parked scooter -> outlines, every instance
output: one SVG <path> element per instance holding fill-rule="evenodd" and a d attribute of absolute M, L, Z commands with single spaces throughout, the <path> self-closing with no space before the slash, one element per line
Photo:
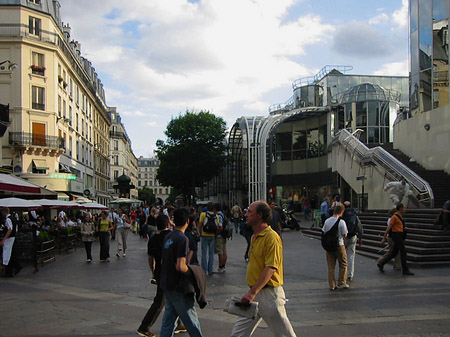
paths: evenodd
<path fill-rule="evenodd" d="M 289 211 L 285 210 L 284 211 L 284 215 L 282 223 L 282 229 L 286 229 L 286 228 L 299 231 L 300 229 L 300 227 L 299 220 L 296 220 L 293 216 L 294 211 L 292 210 Z"/>

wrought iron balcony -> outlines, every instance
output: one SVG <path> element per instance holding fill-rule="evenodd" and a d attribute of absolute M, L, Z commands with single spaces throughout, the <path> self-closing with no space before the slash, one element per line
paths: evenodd
<path fill-rule="evenodd" d="M 49 148 L 56 149 L 65 149 L 65 145 L 64 138 L 60 137 L 37 134 L 21 132 L 9 132 L 9 144 L 11 145 L 25 147 L 36 146 Z"/>

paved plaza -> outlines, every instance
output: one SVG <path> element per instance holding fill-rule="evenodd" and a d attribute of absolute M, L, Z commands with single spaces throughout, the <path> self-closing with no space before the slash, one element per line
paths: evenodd
<path fill-rule="evenodd" d="M 334 291 L 328 289 L 325 253 L 318 240 L 305 237 L 299 232 L 287 231 L 283 233 L 284 250 L 285 286 L 288 315 L 298 336 L 402 336 L 417 337 L 450 336 L 450 268 L 415 269 L 416 276 L 406 277 L 392 270 L 391 265 L 386 265 L 384 275 L 379 272 L 374 260 L 357 255 L 354 279 L 350 289 Z M 43 267 L 35 275 L 31 266 L 27 266 L 14 279 L 0 279 L 0 336 L 10 337 L 19 336 L 136 336 L 135 331 L 152 301 L 156 288 L 149 281 L 150 275 L 146 257 L 146 242 L 130 232 L 127 258 L 114 258 L 116 242 L 111 240 L 111 263 L 98 262 L 99 249 L 98 242 L 93 245 L 94 261 L 90 264 L 86 264 L 84 249 L 80 248 L 67 255 L 57 255 L 57 260 Z M 224 337 L 229 335 L 236 318 L 222 311 L 225 300 L 233 295 L 240 296 L 246 292 L 245 278 L 246 264 L 244 260 L 245 239 L 236 233 L 234 239 L 228 242 L 229 259 L 227 264 L 226 273 L 209 276 L 207 294 L 209 304 L 202 310 L 197 307 L 204 336 L 211 337 Z M 263 323 L 253 335 L 259 337 L 274 336 Z M 159 334 L 162 314 L 151 331 Z"/>

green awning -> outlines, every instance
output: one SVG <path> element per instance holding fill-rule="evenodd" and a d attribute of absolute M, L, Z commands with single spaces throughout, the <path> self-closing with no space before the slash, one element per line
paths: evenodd
<path fill-rule="evenodd" d="M 36 169 L 41 170 L 48 170 L 49 168 L 49 167 L 46 161 L 42 159 L 33 159 L 33 165 L 34 165 Z"/>

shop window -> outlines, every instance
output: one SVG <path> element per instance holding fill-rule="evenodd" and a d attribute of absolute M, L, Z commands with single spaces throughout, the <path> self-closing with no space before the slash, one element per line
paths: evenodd
<path fill-rule="evenodd" d="M 301 160 L 306 158 L 307 138 L 306 131 L 302 130 L 304 131 L 294 131 L 293 134 L 293 159 L 296 160 Z"/>
<path fill-rule="evenodd" d="M 307 157 L 310 158 L 315 158 L 319 156 L 320 147 L 319 140 L 319 130 L 317 129 L 309 129 L 307 132 Z"/>
<path fill-rule="evenodd" d="M 292 155 L 291 157 L 292 151 L 292 133 L 288 132 L 290 133 L 277 133 L 276 136 L 276 142 L 277 160 L 292 160 Z"/>

